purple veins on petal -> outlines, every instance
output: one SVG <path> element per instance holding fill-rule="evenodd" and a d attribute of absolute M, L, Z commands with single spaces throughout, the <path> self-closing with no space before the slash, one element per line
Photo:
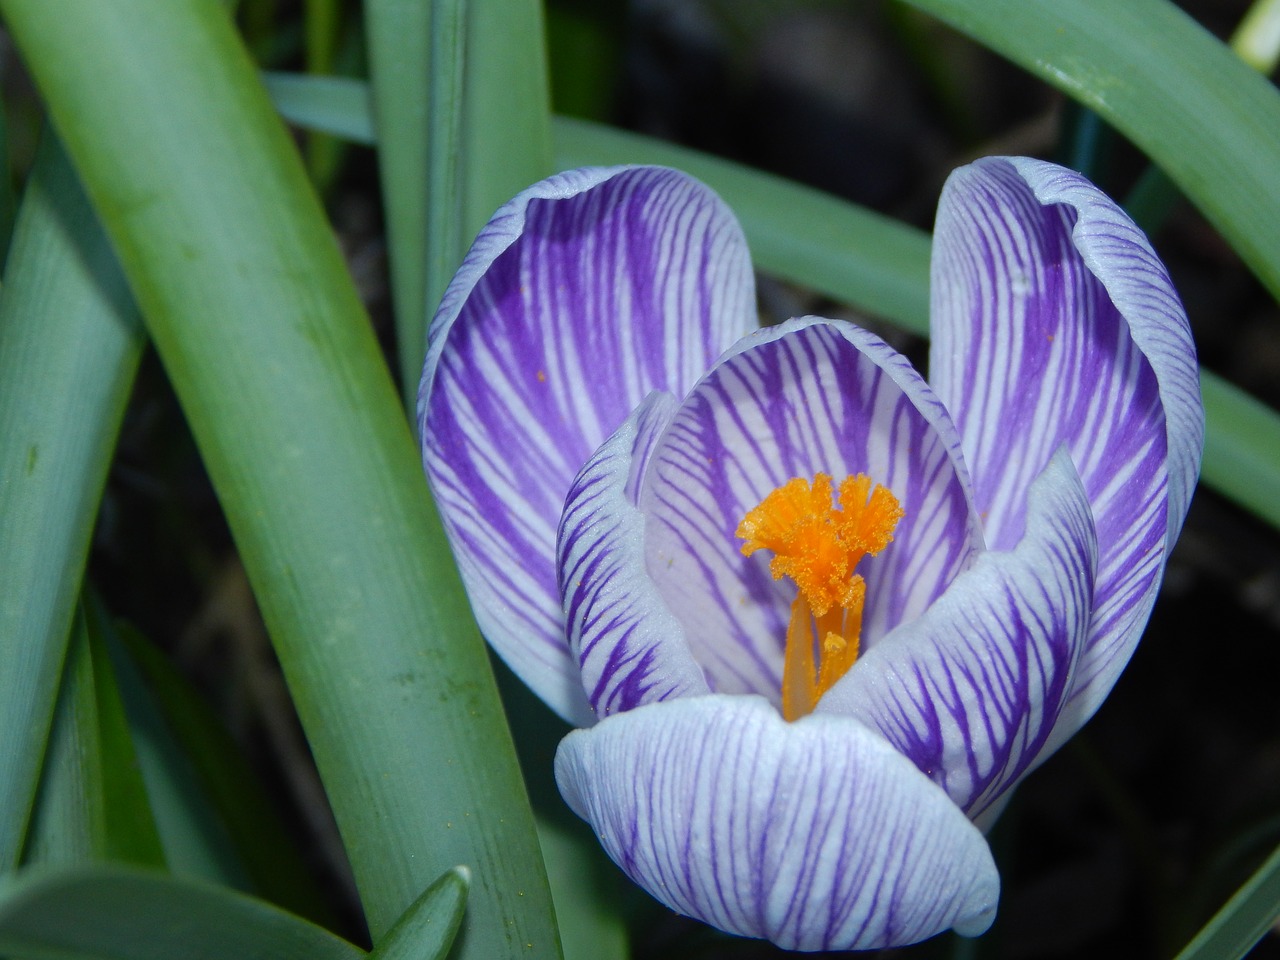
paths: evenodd
<path fill-rule="evenodd" d="M 1098 534 L 1099 558 L 1092 632 L 1073 683 L 1073 730 L 1095 710 L 1130 656 L 1150 612 L 1171 538 L 1179 527 L 1198 462 L 1202 424 L 1193 347 L 1186 318 L 1162 266 L 1139 231 L 1115 205 L 1077 175 L 1051 165 L 1014 158 L 986 160 L 954 173 L 939 209 L 934 252 L 931 381 L 956 415 L 980 510 L 987 516 L 989 544 L 1010 547 L 1020 535 L 1030 481 L 1059 444 L 1067 445 L 1088 494 Z"/>
<path fill-rule="evenodd" d="M 911 943 L 952 927 L 974 936 L 990 924 L 998 894 L 998 878 L 983 836 L 936 786 L 879 736 L 851 718 L 811 716 L 789 724 L 762 698 L 711 696 L 679 699 L 612 716 L 590 730 L 574 732 L 562 744 L 556 759 L 556 778 L 568 803 L 595 828 L 611 857 L 637 882 L 671 908 L 740 935 L 766 938 L 789 950 L 862 949 Z"/>
<path fill-rule="evenodd" d="M 1089 629 L 1097 546 L 1087 499 L 1066 451 L 1058 453 L 1032 488 L 1026 533 L 1015 550 L 987 552 L 922 616 L 889 635 L 819 702 L 818 712 L 854 716 L 880 733 L 944 789 L 972 818 L 980 814 L 1044 756 L 1070 694 L 1072 678 Z"/>
<path fill-rule="evenodd" d="M 559 581 L 569 647 L 576 657 L 589 702 L 598 717 L 631 709 L 647 702 L 708 692 L 706 680 L 691 654 L 682 629 L 650 582 L 645 566 L 644 521 L 635 501 L 636 482 L 658 437 L 669 423 L 677 403 L 669 394 L 654 394 L 598 449 L 576 479 L 567 497 L 558 540 Z"/>
<path fill-rule="evenodd" d="M 955 434 L 945 411 L 915 372 L 879 339 L 848 324 L 806 318 L 759 332 L 738 343 L 689 394 L 654 452 L 642 483 L 641 504 L 646 516 L 647 567 L 717 692 L 758 693 L 777 701 L 781 684 L 782 652 L 794 588 L 772 579 L 765 554 L 742 557 L 737 525 L 769 492 L 797 476 L 866 474 L 895 493 L 905 512 L 890 547 L 858 568 L 869 584 L 862 633 L 866 643 L 926 608 L 981 547 L 979 523 L 971 507 Z"/>
<path fill-rule="evenodd" d="M 572 171 L 536 185 L 502 208 L 481 234 L 447 292 L 433 324 L 420 400 L 424 462 L 478 620 L 489 642 L 539 695 L 566 718 L 582 723 L 591 720 L 565 640 L 554 566 L 556 529 L 569 484 L 588 457 L 650 391 L 666 389 L 681 396 L 719 353 L 755 323 L 753 283 L 745 242 L 731 213 L 708 189 L 677 172 L 654 167 Z"/>

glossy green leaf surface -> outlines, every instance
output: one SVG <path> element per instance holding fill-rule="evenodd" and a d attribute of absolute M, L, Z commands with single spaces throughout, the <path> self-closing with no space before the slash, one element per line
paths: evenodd
<path fill-rule="evenodd" d="M 375 939 L 445 870 L 463 862 L 474 874 L 460 958 L 523 956 L 529 942 L 550 957 L 558 952 L 550 900 L 530 813 L 486 657 L 424 482 L 415 444 L 356 292 L 299 159 L 221 5 L 208 0 L 175 4 L 167 0 L 73 0 L 53 8 L 43 0 L 1 0 L 0 7 L 114 243 L 227 514 L 339 822 Z"/>
<path fill-rule="evenodd" d="M 362 950 L 316 926 L 252 898 L 210 885 L 119 867 L 87 867 L 56 872 L 26 871 L 0 887 L 0 953 L 30 960 L 167 960 L 197 956 L 206 960 L 356 960 L 367 955 Z"/>
<path fill-rule="evenodd" d="M 1280 297 L 1280 192 L 1274 188 L 1280 165 L 1280 92 L 1169 0 L 1071 0 L 907 0 L 1060 88 L 1097 112 L 1144 150 L 1205 214 L 1276 297 Z"/>
<path fill-rule="evenodd" d="M 108 242 L 59 147 L 50 136 L 40 150 L 22 203 L 0 293 L 0 513 L 0 553 L 5 568 L 0 580 L 0 770 L 0 872 L 15 865 L 35 790 L 92 528 L 112 451 L 145 337 Z"/>
<path fill-rule="evenodd" d="M 378 960 L 444 960 L 453 944 L 464 912 L 471 875 L 464 867 L 458 867 L 443 874 L 415 901 L 369 956 Z"/>

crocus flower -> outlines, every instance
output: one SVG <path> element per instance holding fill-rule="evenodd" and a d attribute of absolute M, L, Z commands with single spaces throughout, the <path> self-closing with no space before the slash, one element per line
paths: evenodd
<path fill-rule="evenodd" d="M 974 936 L 990 925 L 1000 880 L 983 834 L 1013 786 L 1091 716 L 1114 683 L 1142 633 L 1198 473 L 1202 431 L 1196 360 L 1185 316 L 1163 267 L 1138 229 L 1080 175 L 1029 159 L 987 159 L 955 172 L 943 192 L 933 248 L 929 382 L 878 337 L 849 323 L 808 317 L 757 330 L 751 263 L 737 221 L 710 190 L 674 170 L 638 167 L 576 170 L 536 184 L 501 209 L 476 240 L 433 322 L 419 405 L 425 465 L 479 623 L 490 644 L 543 700 L 575 726 L 555 758 L 560 791 L 624 871 L 665 905 L 728 931 L 803 950 L 868 948 L 909 943 L 949 928 Z"/>

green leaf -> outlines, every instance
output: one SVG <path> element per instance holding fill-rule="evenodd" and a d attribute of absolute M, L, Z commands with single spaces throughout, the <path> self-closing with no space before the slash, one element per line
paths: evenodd
<path fill-rule="evenodd" d="M 407 409 L 413 409 L 425 351 L 427 321 L 462 256 L 461 210 L 463 197 L 459 160 L 462 113 L 466 3 L 462 0 L 367 0 L 365 13 L 371 68 L 371 82 L 383 198 L 387 219 L 401 384 Z"/>
<path fill-rule="evenodd" d="M 367 955 L 358 948 L 320 928 L 255 899 L 214 886 L 118 867 L 86 867 L 58 872 L 24 871 L 0 888 L 0 954 L 34 960 L 171 960 L 176 957 L 224 960 L 354 960 Z"/>
<path fill-rule="evenodd" d="M 90 652 L 97 709 L 101 765 L 100 776 L 104 814 L 104 854 L 107 859 L 163 868 L 169 862 L 154 814 L 154 790 L 146 773 L 146 736 L 136 748 L 130 722 L 107 648 L 109 627 L 100 608 L 91 602 L 86 605 L 85 624 Z"/>
<path fill-rule="evenodd" d="M 192 765 L 174 739 L 133 663 L 124 655 L 117 631 L 98 602 L 89 604 L 92 621 L 97 620 L 95 652 L 101 651 L 95 661 L 99 674 L 114 675 L 118 685 L 121 716 L 132 732 L 137 755 L 130 765 L 141 778 L 155 823 L 152 829 L 164 854 L 158 862 L 177 874 L 250 891 L 247 874 L 203 790 Z"/>
<path fill-rule="evenodd" d="M 131 690 L 156 737 L 172 741 L 167 750 L 169 764 L 183 774 L 189 763 L 191 777 L 185 782 L 183 793 L 201 805 L 218 824 L 217 832 L 205 828 L 206 842 L 222 838 L 230 843 L 209 853 L 225 855 L 231 848 L 253 891 L 286 910 L 325 924 L 332 920 L 326 898 L 293 842 L 290 833 L 244 756 L 198 690 L 176 670 L 163 653 L 135 630 L 120 628 L 118 638 L 125 650 L 115 649 L 119 660 L 127 649 L 130 669 L 122 668 L 122 677 L 139 670 L 147 690 Z M 149 702 L 152 698 L 162 717 L 155 715 Z M 180 752 L 181 761 L 171 755 Z"/>
<path fill-rule="evenodd" d="M 223 9 L 211 0 L 65 0 L 0 0 L 3 13 L 109 233 L 204 458 L 241 553 L 340 826 L 375 940 L 443 870 L 465 862 L 475 877 L 459 956 L 492 960 L 533 949 L 554 957 L 558 950 L 551 904 L 531 816 L 487 660 L 421 473 L 419 456 L 372 331 L 299 159 Z"/>
<path fill-rule="evenodd" d="M 92 604 L 78 613 L 73 627 L 60 695 L 23 862 L 47 865 L 69 865 L 107 859 L 150 867 L 165 867 L 166 861 L 132 735 L 106 649 L 105 625 Z"/>
<path fill-rule="evenodd" d="M 540 0 L 470 0 L 467 11 L 467 41 L 461 155 L 465 171 L 465 194 L 462 211 L 462 237 L 467 245 L 501 204 L 552 172 L 549 91 Z"/>
<path fill-rule="evenodd" d="M 470 872 L 464 867 L 459 866 L 441 875 L 407 910 L 369 956 L 378 960 L 444 960 L 453 943 L 463 916 L 470 882 Z"/>
<path fill-rule="evenodd" d="M 0 580 L 0 781 L 0 873 L 16 864 L 36 785 L 93 524 L 117 434 L 142 347 L 143 334 L 113 252 L 58 145 L 48 136 L 39 150 L 20 211 L 0 293 L 0 478 L 0 552 L 5 568 Z"/>
<path fill-rule="evenodd" d="M 1275 189 L 1276 170 L 1280 168 L 1280 92 L 1168 0 L 1072 0 L 908 0 L 912 5 L 930 13 L 1031 71 L 1097 112 L 1146 152 L 1203 212 L 1275 296 L 1280 297 L 1280 192 Z"/>
<path fill-rule="evenodd" d="M 1263 936 L 1280 915 L 1280 848 L 1278 848 L 1179 954 L 1175 960 L 1236 960 L 1245 956 Z"/>
<path fill-rule="evenodd" d="M 92 662 L 84 616 L 80 613 L 73 624 L 59 694 L 23 856 L 24 864 L 71 865 L 105 858 L 106 850 L 102 752 Z"/>
<path fill-rule="evenodd" d="M 620 906 L 622 888 L 629 882 L 603 851 L 591 827 L 569 810 L 561 797 L 553 775 L 555 753 L 561 740 L 572 728 L 546 706 L 496 657 L 495 671 L 510 721 L 517 749 L 537 821 L 539 839 L 551 887 L 565 960 L 624 960 L 628 955 L 628 932 Z"/>
<path fill-rule="evenodd" d="M 269 95 L 284 118 L 306 128 L 326 132 L 362 145 L 372 145 L 375 141 L 369 97 L 370 89 L 367 82 L 344 77 L 328 76 L 319 77 L 292 73 L 266 72 L 261 75 Z"/>

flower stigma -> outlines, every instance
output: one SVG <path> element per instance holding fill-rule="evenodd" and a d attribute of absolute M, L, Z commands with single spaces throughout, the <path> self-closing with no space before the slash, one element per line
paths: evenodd
<path fill-rule="evenodd" d="M 864 556 L 878 554 L 891 540 L 904 511 L 891 491 L 861 474 L 846 477 L 839 485 L 837 505 L 833 506 L 833 480 L 829 474 L 817 473 L 812 482 L 796 477 L 771 492 L 743 518 L 735 534 L 745 541 L 740 550 L 748 557 L 761 548 L 774 552 L 769 568 L 774 579 L 791 578 L 798 586 L 786 638 L 782 690 L 782 714 L 788 722 L 812 712 L 819 698 L 851 668 L 859 654 L 865 580 L 853 570 Z"/>

